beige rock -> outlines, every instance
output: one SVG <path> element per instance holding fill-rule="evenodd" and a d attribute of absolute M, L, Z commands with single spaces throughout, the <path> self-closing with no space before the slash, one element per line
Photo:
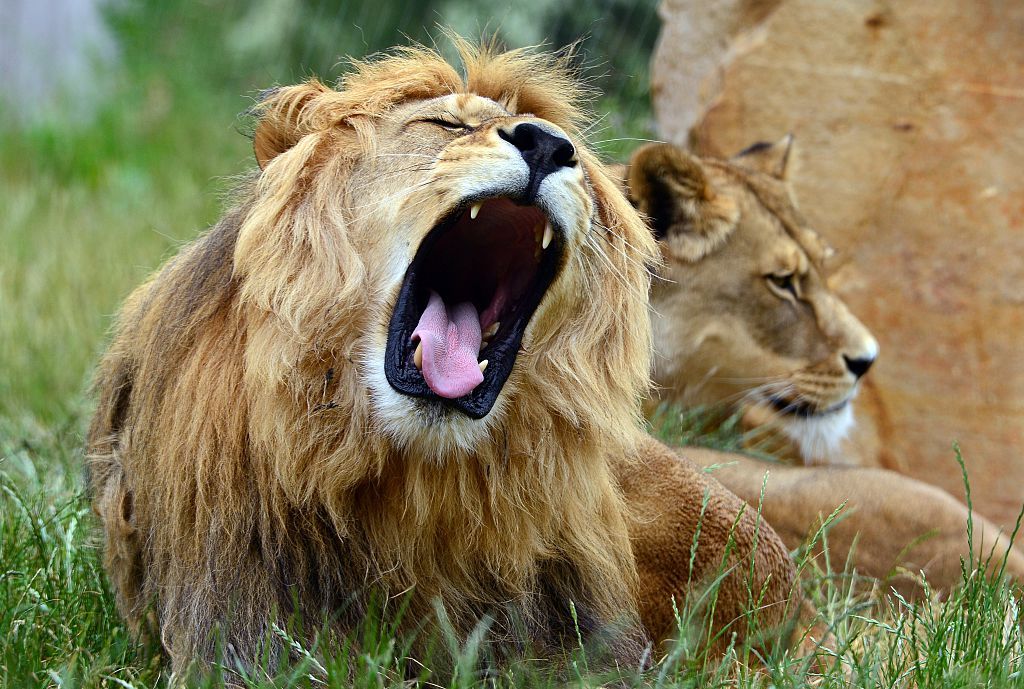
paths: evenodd
<path fill-rule="evenodd" d="M 1024 93 L 1024 3 L 993 0 L 936 0 L 916 3 L 876 2 L 868 0 L 731 0 L 721 3 L 666 0 L 661 9 L 665 25 L 654 62 L 653 90 L 660 134 L 673 143 L 690 143 L 703 154 L 728 155 L 751 143 L 793 132 L 799 144 L 799 165 L 792 179 L 804 213 L 847 259 L 835 277 L 839 291 L 881 341 L 881 354 L 857 403 L 861 424 L 847 451 L 860 463 L 896 469 L 963 496 L 962 480 L 950 444 L 962 444 L 976 509 L 1000 524 L 1011 527 L 1024 498 Z"/>

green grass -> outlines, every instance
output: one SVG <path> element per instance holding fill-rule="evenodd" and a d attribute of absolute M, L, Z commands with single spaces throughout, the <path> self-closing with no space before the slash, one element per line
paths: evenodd
<path fill-rule="evenodd" d="M 943 602 L 932 596 L 914 604 L 893 596 L 878 602 L 853 586 L 851 577 L 818 569 L 816 563 L 803 561 L 803 584 L 835 638 L 825 655 L 835 652 L 834 663 L 821 658 L 816 662 L 777 650 L 763 658 L 748 647 L 736 645 L 722 662 L 716 662 L 695 639 L 706 623 L 702 613 L 713 600 L 713 585 L 705 598 L 680 603 L 681 642 L 657 655 L 654 667 L 639 677 L 627 673 L 627 682 L 664 687 L 729 686 L 754 687 L 798 687 L 812 680 L 822 686 L 910 687 L 1024 686 L 1021 674 L 1022 640 L 1018 606 L 1008 587 L 977 577 L 971 563 L 965 563 L 964 585 Z M 74 436 L 54 437 L 51 445 L 33 447 L 4 445 L 0 490 L 0 563 L 0 687 L 163 687 L 168 679 L 158 654 L 134 641 L 119 620 L 102 570 L 94 522 L 73 474 L 46 480 L 51 456 L 60 464 L 71 461 L 76 453 Z M 249 687 L 408 687 L 404 677 L 409 658 L 383 618 L 371 616 L 351 639 L 309 648 L 306 661 L 292 667 L 257 670 L 250 675 Z M 439 680 L 423 670 L 421 679 L 451 687 L 531 687 L 556 685 L 551 669 L 535 662 L 518 662 L 495 676 L 483 677 L 473 662 L 479 651 L 480 638 L 450 642 L 458 671 L 453 679 Z M 586 652 L 573 648 L 560 682 L 573 686 L 595 686 L 609 677 L 589 672 Z M 9 475 L 17 467 L 18 482 Z M 287 641 L 286 630 L 275 632 Z"/>
<path fill-rule="evenodd" d="M 96 525 L 82 492 L 82 436 L 90 405 L 87 393 L 90 372 L 119 301 L 165 258 L 217 218 L 231 177 L 252 164 L 249 142 L 235 131 L 236 115 L 247 107 L 251 88 L 210 66 L 172 17 L 155 10 L 144 16 L 121 18 L 128 57 L 145 55 L 123 74 L 109 104 L 89 124 L 39 123 L 18 129 L 0 126 L 0 687 L 159 687 L 169 680 L 159 654 L 133 640 L 119 618 L 102 568 Z M 845 574 L 801 558 L 802 583 L 834 635 L 835 663 L 815 663 L 779 649 L 762 657 L 750 647 L 736 645 L 721 663 L 709 658 L 702 643 L 703 615 L 713 600 L 713 586 L 703 598 L 680 602 L 681 642 L 656 652 L 653 667 L 635 682 L 658 687 L 737 686 L 802 687 L 812 680 L 821 686 L 910 687 L 1024 686 L 1021 670 L 1022 639 L 1017 604 L 1007 587 L 977 577 L 975 563 L 965 563 L 964 586 L 943 601 L 933 597 L 918 603 L 870 597 Z M 251 686 L 405 687 L 406 654 L 386 618 L 369 618 L 353 637 L 310 648 L 307 661 L 291 668 L 263 669 L 252 677 Z M 459 671 L 451 681 L 424 674 L 423 680 L 461 687 L 534 687 L 555 684 L 551 667 L 523 661 L 485 678 L 474 663 L 480 641 L 440 640 L 439 653 L 452 653 Z M 745 443 L 734 419 L 665 410 L 655 423 L 664 439 L 737 451 Z M 572 649 L 560 680 L 572 686 L 592 686 L 607 678 L 592 674 L 585 649 Z M 624 123 L 612 117 L 605 139 L 646 132 L 641 116 Z M 622 155 L 629 142 L 610 142 L 608 153 Z M 203 5 L 191 20 L 202 23 L 213 10 Z M 611 98 L 602 107 L 621 113 L 623 104 Z M 263 86 L 282 74 L 268 70 Z M 196 41 L 216 40 L 203 32 Z"/>

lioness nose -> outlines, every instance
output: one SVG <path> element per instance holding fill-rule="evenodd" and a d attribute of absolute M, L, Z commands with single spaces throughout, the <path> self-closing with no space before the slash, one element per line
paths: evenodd
<path fill-rule="evenodd" d="M 844 355 L 843 358 L 847 368 L 853 375 L 859 378 L 866 374 L 871 367 L 875 360 L 875 357 L 863 358 L 851 358 Z"/>
<path fill-rule="evenodd" d="M 553 133 L 533 123 L 523 122 L 508 128 L 502 127 L 498 129 L 498 135 L 519 150 L 530 171 L 530 182 L 527 196 L 532 198 L 543 179 L 548 175 L 564 167 L 574 167 L 577 163 L 575 147 L 568 139 L 559 134 Z"/>

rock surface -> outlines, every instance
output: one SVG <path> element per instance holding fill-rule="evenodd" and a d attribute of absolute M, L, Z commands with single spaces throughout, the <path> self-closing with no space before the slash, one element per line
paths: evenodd
<path fill-rule="evenodd" d="M 994 0 L 936 0 L 922 4 L 864 0 L 729 0 L 719 3 L 667 0 L 662 4 L 663 31 L 654 60 L 652 89 L 661 136 L 674 143 L 692 145 L 699 153 L 727 156 L 758 140 L 773 141 L 789 131 L 796 135 L 799 165 L 790 177 L 806 217 L 846 258 L 835 278 L 837 288 L 881 342 L 881 355 L 858 401 L 859 428 L 847 449 L 851 461 L 899 470 L 963 496 L 963 485 L 950 444 L 959 440 L 967 463 L 975 508 L 1001 525 L 1011 527 L 1024 498 L 1024 104 L 1024 3 Z"/>

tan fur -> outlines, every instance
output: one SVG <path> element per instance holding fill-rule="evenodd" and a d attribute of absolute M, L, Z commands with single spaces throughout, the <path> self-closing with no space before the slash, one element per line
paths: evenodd
<path fill-rule="evenodd" d="M 729 162 L 696 158 L 667 144 L 642 148 L 619 174 L 629 182 L 632 200 L 653 220 L 670 218 L 663 235 L 664 271 L 652 288 L 658 393 L 655 399 L 682 405 L 748 404 L 747 389 L 781 380 L 793 386 L 804 400 L 825 407 L 852 396 L 856 382 L 843 365 L 842 355 L 861 356 L 876 350 L 870 335 L 828 287 L 823 270 L 829 253 L 822 240 L 806 227 L 784 182 L 792 144 L 788 137 L 778 144 L 760 147 Z M 848 507 L 829 535 L 833 566 L 850 563 L 859 573 L 885 581 L 907 596 L 922 593 L 919 573 L 923 570 L 933 590 L 947 590 L 961 582 L 960 558 L 967 558 L 967 507 L 941 490 L 893 472 L 856 467 L 830 468 L 769 465 L 746 457 L 688 447 L 681 451 L 705 468 L 721 464 L 712 475 L 751 505 L 759 504 L 765 472 L 770 474 L 763 505 L 764 515 L 791 549 L 798 547 L 824 517 L 845 502 Z M 692 242 L 693 228 L 691 191 L 677 179 L 682 175 L 700 187 L 713 186 L 716 197 L 729 196 L 741 210 L 729 236 L 696 259 L 679 242 Z M 990 522 L 975 514 L 975 561 L 994 551 L 995 570 L 1006 553 L 1006 571 L 1012 578 L 1024 579 L 1024 558 Z M 779 266 L 797 266 L 803 277 L 798 307 L 766 287 L 764 276 Z M 774 423 L 778 413 L 755 402 L 746 411 L 747 421 Z M 842 454 L 830 459 L 844 464 Z"/>
<path fill-rule="evenodd" d="M 891 587 L 910 599 L 924 594 L 922 574 L 932 592 L 946 592 L 962 583 L 961 558 L 970 570 L 972 553 L 974 567 L 995 575 L 1005 565 L 1005 574 L 1012 580 L 1024 582 L 1024 556 L 994 524 L 975 512 L 973 518 L 973 548 L 969 550 L 966 528 L 969 512 L 965 505 L 941 489 L 888 470 L 853 466 L 807 467 L 768 464 L 752 458 L 700 448 L 686 448 L 680 451 L 702 467 L 715 467 L 711 474 L 750 504 L 759 504 L 764 485 L 763 515 L 790 549 L 799 547 L 834 509 L 847 505 L 828 532 L 827 541 L 833 568 L 841 570 L 848 565 L 858 574 L 880 580 L 885 592 Z"/>
<path fill-rule="evenodd" d="M 712 646 L 720 650 L 737 640 L 753 637 L 767 646 L 777 641 L 779 627 L 806 611 L 801 608 L 799 592 L 794 590 L 793 564 L 787 549 L 755 508 L 747 505 L 697 465 L 651 438 L 642 447 L 637 461 L 621 464 L 617 473 L 634 518 L 631 534 L 640 577 L 639 603 L 642 620 L 654 639 L 676 638 L 679 632 L 676 611 L 685 611 L 686 605 L 701 607 L 698 596 L 706 595 L 711 584 L 717 584 L 717 598 L 704 597 L 704 612 L 711 612 L 712 627 L 702 630 L 712 635 Z M 757 628 L 749 628 L 747 612 L 754 610 Z"/>
<path fill-rule="evenodd" d="M 642 222 L 581 138 L 580 88 L 563 60 L 544 55 L 477 49 L 456 38 L 466 74 L 460 75 L 433 51 L 413 47 L 355 67 L 335 91 L 315 81 L 274 91 L 261 105 L 253 147 L 262 171 L 246 185 L 235 208 L 127 299 L 97 375 L 98 406 L 88 438 L 90 487 L 105 533 L 105 562 L 122 612 L 134 629 L 157 632 L 176 670 L 215 658 L 218 637 L 234 663 L 250 664 L 263 650 L 269 627 L 295 611 L 314 629 L 329 615 L 331 629 L 344 634 L 363 616 L 369 595 L 411 596 L 407 625 L 431 618 L 433 599 L 442 603 L 457 633 L 465 636 L 484 614 L 496 617 L 490 636 L 552 654 L 577 637 L 569 602 L 587 639 L 617 625 L 609 647 L 616 663 L 635 668 L 644 647 L 633 600 L 639 584 L 627 527 L 642 541 L 645 531 L 628 517 L 612 466 L 623 472 L 651 446 L 643 431 L 640 402 L 647 389 L 651 347 L 646 298 L 657 249 Z M 565 264 L 530 321 L 516 364 L 493 409 L 480 421 L 394 392 L 381 373 L 388 323 L 405 270 L 424 235 L 451 209 L 487 184 L 520 154 L 501 141 L 496 129 L 522 121 L 558 128 L 576 144 L 579 165 L 565 171 L 553 206 L 567 232 Z M 791 563 L 774 560 L 754 577 L 783 598 L 792 579 Z M 424 120 L 444 114 L 474 127 L 460 137 Z M 735 499 L 712 516 L 727 521 L 739 510 Z M 737 616 L 746 602 L 732 597 L 722 607 Z M 661 561 L 641 569 L 678 568 L 679 561 Z"/>

